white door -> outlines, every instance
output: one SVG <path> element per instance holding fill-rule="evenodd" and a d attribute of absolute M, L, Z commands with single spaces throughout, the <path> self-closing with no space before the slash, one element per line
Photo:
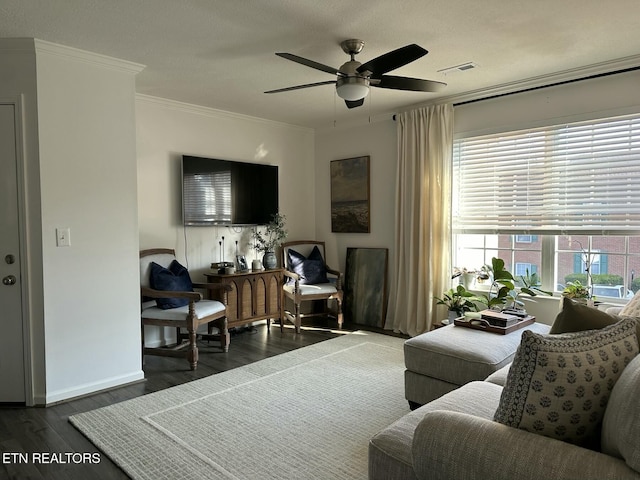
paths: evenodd
<path fill-rule="evenodd" d="M 23 343 L 22 295 L 19 251 L 20 243 L 18 216 L 18 188 L 15 119 L 15 106 L 8 104 L 0 104 L 0 280 L 0 402 L 25 403 L 25 381 Z"/>

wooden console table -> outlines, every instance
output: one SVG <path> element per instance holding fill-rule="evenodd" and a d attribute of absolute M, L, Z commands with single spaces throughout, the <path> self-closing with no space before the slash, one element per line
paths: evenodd
<path fill-rule="evenodd" d="M 207 282 L 231 285 L 232 290 L 227 292 L 227 319 L 229 328 L 246 324 L 255 321 L 266 319 L 268 328 L 270 327 L 270 320 L 276 318 L 280 320 L 282 330 L 283 320 L 282 316 L 283 292 L 283 268 L 256 272 L 251 271 L 231 274 L 205 273 Z"/>

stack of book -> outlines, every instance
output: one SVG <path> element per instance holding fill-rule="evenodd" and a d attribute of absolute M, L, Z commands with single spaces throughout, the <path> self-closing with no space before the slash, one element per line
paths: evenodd
<path fill-rule="evenodd" d="M 492 310 L 484 310 L 479 312 L 482 320 L 486 321 L 489 325 L 504 328 L 511 326 L 519 322 L 522 318 L 521 316 L 514 313 L 505 311 L 501 312 L 496 311 Z"/>

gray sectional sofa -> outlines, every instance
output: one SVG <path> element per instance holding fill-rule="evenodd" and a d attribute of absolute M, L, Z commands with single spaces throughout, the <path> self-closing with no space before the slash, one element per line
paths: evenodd
<path fill-rule="evenodd" d="M 369 447 L 369 480 L 464 480 L 468 479 L 485 480 L 537 480 L 550 479 L 603 480 L 610 479 L 625 480 L 640 479 L 640 356 L 626 368 L 613 390 L 619 401 L 610 401 L 605 417 L 603 435 L 613 436 L 621 447 L 611 454 L 599 452 L 503 425 L 493 421 L 509 366 L 504 367 L 484 381 L 471 382 L 409 413 L 371 439 Z"/>
<path fill-rule="evenodd" d="M 512 364 L 506 365 L 481 381 L 471 381 L 433 400 L 409 413 L 373 437 L 369 445 L 369 480 L 397 480 L 406 479 L 453 480 L 480 479 L 505 480 L 578 479 L 582 480 L 625 479 L 640 479 L 640 355 L 635 355 L 639 344 L 631 326 L 636 351 L 630 354 L 628 365 L 622 369 L 618 379 L 611 387 L 598 431 L 599 446 L 581 446 L 494 421 L 508 379 L 512 387 L 516 378 L 514 372 L 509 375 Z M 600 328 L 587 321 L 588 328 Z M 522 357 L 519 350 L 514 364 Z M 585 312 L 580 311 L 574 316 L 578 317 Z M 557 321 L 552 328 L 559 329 Z M 546 338 L 554 335 L 539 335 Z M 572 335 L 557 335 L 568 338 Z"/>

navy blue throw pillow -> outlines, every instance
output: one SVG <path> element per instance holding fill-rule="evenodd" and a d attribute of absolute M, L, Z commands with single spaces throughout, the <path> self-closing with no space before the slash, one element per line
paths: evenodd
<path fill-rule="evenodd" d="M 193 286 L 187 269 L 174 259 L 167 269 L 154 262 L 151 263 L 150 281 L 150 285 L 152 289 L 164 291 L 193 291 Z M 156 299 L 157 306 L 162 309 L 168 309 L 180 307 L 188 304 L 189 300 L 185 298 L 169 298 L 160 298 Z"/>
<path fill-rule="evenodd" d="M 289 249 L 287 253 L 288 259 L 289 270 L 300 276 L 299 284 L 317 284 L 329 282 L 324 260 L 318 247 L 314 246 L 312 252 L 306 257 L 293 249 Z"/>

